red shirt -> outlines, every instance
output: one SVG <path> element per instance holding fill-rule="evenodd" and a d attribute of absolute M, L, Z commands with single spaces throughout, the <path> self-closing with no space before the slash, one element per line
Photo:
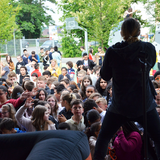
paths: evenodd
<path fill-rule="evenodd" d="M 20 107 L 23 103 L 25 101 L 20 100 L 20 98 L 16 99 L 11 99 L 7 101 L 3 104 L 0 104 L 0 108 L 5 104 L 9 103 L 13 104 L 14 107 L 17 108 L 15 107 Z"/>
<path fill-rule="evenodd" d="M 31 74 L 32 76 L 33 73 L 37 73 L 38 77 L 41 76 L 41 72 L 37 69 L 35 69 Z"/>
<path fill-rule="evenodd" d="M 89 59 L 92 60 L 93 60 L 93 55 L 89 53 Z"/>

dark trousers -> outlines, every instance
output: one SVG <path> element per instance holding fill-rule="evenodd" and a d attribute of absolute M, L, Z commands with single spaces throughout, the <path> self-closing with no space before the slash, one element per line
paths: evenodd
<path fill-rule="evenodd" d="M 127 121 L 136 121 L 143 126 L 144 122 L 143 121 L 143 116 L 134 119 L 128 118 L 119 114 L 116 114 L 112 112 L 108 111 L 107 111 L 105 116 L 103 122 L 97 141 L 95 149 L 94 160 L 104 160 L 105 155 L 106 156 L 108 144 L 110 140 L 117 131 L 121 125 L 125 123 Z M 155 108 L 154 110 L 148 112 L 147 115 L 147 130 L 150 137 L 153 141 L 154 141 L 158 157 L 159 157 L 160 160 L 160 121 L 159 116 Z"/>
<path fill-rule="evenodd" d="M 160 63 L 158 61 L 158 70 L 160 70 Z"/>

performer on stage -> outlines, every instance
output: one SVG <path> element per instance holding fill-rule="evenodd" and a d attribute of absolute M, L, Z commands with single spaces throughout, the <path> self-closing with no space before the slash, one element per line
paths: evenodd
<path fill-rule="evenodd" d="M 123 15 L 124 20 L 126 18 L 130 18 L 134 15 L 132 14 L 138 10 L 132 11 L 132 10 L 131 6 L 129 9 L 124 12 L 124 17 Z"/>
<path fill-rule="evenodd" d="M 154 98 L 156 93 L 152 84 L 149 78 L 149 74 L 150 70 L 154 65 L 156 61 L 156 54 L 155 47 L 151 43 L 147 42 L 143 42 L 138 39 L 138 37 L 140 34 L 140 25 L 138 21 L 132 18 L 127 18 L 123 23 L 121 27 L 121 34 L 124 40 L 120 43 L 117 43 L 109 48 L 106 52 L 102 67 L 100 73 L 101 77 L 106 81 L 109 81 L 112 77 L 112 102 L 106 113 L 101 129 L 100 133 L 98 137 L 94 156 L 94 160 L 103 160 L 106 155 L 108 144 L 110 140 L 119 128 L 123 124 L 128 121 L 136 121 L 144 127 L 143 118 L 142 93 L 142 77 L 140 60 L 139 59 L 141 51 L 145 52 L 147 56 L 146 87 L 146 102 L 147 118 L 147 122 L 148 132 L 155 144 L 157 154 L 160 160 L 160 120 L 158 114 L 156 110 L 156 104 Z"/>

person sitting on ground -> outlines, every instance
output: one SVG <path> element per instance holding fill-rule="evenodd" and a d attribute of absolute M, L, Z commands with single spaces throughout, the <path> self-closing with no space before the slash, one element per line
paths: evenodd
<path fill-rule="evenodd" d="M 18 86 L 15 86 L 12 92 L 12 99 L 18 99 L 24 91 L 24 90 L 21 86 L 17 85 Z"/>
<path fill-rule="evenodd" d="M 32 51 L 30 56 L 28 57 L 29 63 L 33 61 L 37 62 L 35 63 L 40 63 L 40 59 L 39 56 L 34 52 L 36 51 Z"/>
<path fill-rule="evenodd" d="M 29 54 L 25 48 L 23 51 L 24 54 L 22 56 L 23 61 L 25 64 L 26 66 L 28 64 L 28 60 Z"/>
<path fill-rule="evenodd" d="M 98 136 L 101 128 L 101 123 L 100 122 L 96 122 L 92 124 L 91 127 L 87 128 L 86 132 L 85 132 L 88 138 L 89 142 L 90 150 L 91 150 L 91 154 L 92 158 L 93 158 L 95 147 Z"/>
<path fill-rule="evenodd" d="M 63 84 L 61 84 L 57 81 L 56 80 L 53 84 L 55 85 L 54 92 L 54 96 L 56 97 L 58 106 L 59 106 L 60 110 L 61 110 L 65 107 L 61 106 L 60 96 L 61 97 L 62 92 L 65 88 Z"/>
<path fill-rule="evenodd" d="M 104 98 L 99 98 L 95 101 L 97 105 L 104 111 L 106 111 L 107 107 L 107 100 Z"/>
<path fill-rule="evenodd" d="M 70 80 L 71 80 L 69 75 L 67 73 L 67 68 L 66 67 L 62 67 L 61 69 L 61 73 L 63 73 L 59 75 L 58 79 L 59 83 L 62 79 L 66 79 L 66 78 Z"/>
<path fill-rule="evenodd" d="M 71 111 L 73 114 L 73 116 L 71 118 L 64 122 L 67 123 L 68 123 L 71 129 L 71 130 L 75 130 L 82 131 L 85 129 L 84 119 L 83 115 L 82 115 L 84 111 L 83 107 L 83 103 L 82 100 L 78 99 L 75 99 L 71 101 Z"/>
<path fill-rule="evenodd" d="M 38 79 L 38 74 L 36 73 L 32 73 L 31 75 L 31 79 L 34 83 L 35 85 L 35 87 Z"/>
<path fill-rule="evenodd" d="M 51 114 L 49 115 L 52 115 L 54 119 L 58 122 L 58 116 L 60 111 L 61 111 L 57 103 L 57 100 L 55 96 L 53 95 L 48 95 L 46 100 L 48 100 L 46 101 L 50 104 L 51 108 Z"/>
<path fill-rule="evenodd" d="M 9 75 L 8 73 L 8 78 L 7 79 L 11 84 L 12 89 L 16 86 L 18 85 L 18 81 L 17 83 L 18 79 L 16 73 L 12 71 L 10 71 Z"/>
<path fill-rule="evenodd" d="M 77 84 L 80 89 L 82 85 L 82 81 L 85 75 L 86 75 L 86 71 L 82 70 L 78 72 L 78 77 L 77 75 L 78 81 L 78 83 Z"/>
<path fill-rule="evenodd" d="M 7 118 L 11 118 L 12 119 L 14 123 L 14 127 L 18 127 L 17 124 L 17 122 L 15 116 L 16 111 L 13 105 L 14 104 L 8 103 L 6 104 L 4 104 L 1 109 L 1 117 L 2 119 Z"/>
<path fill-rule="evenodd" d="M 31 74 L 32 76 L 33 73 L 37 73 L 38 77 L 42 76 L 41 75 L 41 72 L 39 70 L 39 64 L 37 62 L 35 65 L 35 69 Z"/>
<path fill-rule="evenodd" d="M 6 58 L 6 60 L 9 66 L 10 71 L 16 70 L 15 69 L 15 67 L 13 62 L 11 56 L 7 55 Z"/>
<path fill-rule="evenodd" d="M 7 134 L 20 133 L 24 133 L 27 131 L 23 131 L 18 128 L 15 128 L 15 124 L 13 120 L 11 118 L 7 118 L 7 117 L 3 119 L 0 124 L 0 132 L 1 130 L 2 134 Z"/>
<path fill-rule="evenodd" d="M 66 87 L 64 88 L 69 88 L 67 87 L 71 84 L 70 83 L 69 79 L 62 79 L 60 82 L 60 84 L 62 84 Z"/>
<path fill-rule="evenodd" d="M 88 85 L 86 88 L 86 93 L 85 91 L 86 98 L 82 101 L 84 102 L 89 98 L 91 94 L 96 92 L 96 88 L 92 85 Z"/>
<path fill-rule="evenodd" d="M 101 98 L 102 97 L 100 93 L 96 92 L 94 93 L 92 93 L 89 97 L 89 99 L 93 99 L 95 101 L 99 98 Z"/>
<path fill-rule="evenodd" d="M 46 76 L 47 81 L 50 77 L 51 79 L 51 72 L 47 70 L 42 73 L 42 74 L 45 78 Z"/>
<path fill-rule="evenodd" d="M 10 94 L 11 95 L 15 86 L 19 85 L 17 81 L 18 80 L 17 77 L 16 73 L 12 71 L 10 71 L 10 74 L 9 72 L 8 77 L 6 81 L 7 81 L 7 84 L 9 82 L 11 84 L 8 89 L 8 90 Z"/>
<path fill-rule="evenodd" d="M 77 90 L 76 86 L 74 85 L 69 85 L 67 88 L 67 90 L 71 93 L 73 93 L 73 90 Z"/>
<path fill-rule="evenodd" d="M 62 94 L 60 98 L 61 104 L 61 106 L 66 107 L 59 113 L 58 118 L 59 123 L 64 122 L 72 117 L 73 113 L 71 111 L 71 101 L 74 99 L 76 99 L 75 95 L 71 93 L 66 93 Z"/>
<path fill-rule="evenodd" d="M 43 58 L 43 66 L 45 66 L 49 67 L 49 50 L 47 50 L 46 49 L 45 54 Z"/>
<path fill-rule="evenodd" d="M 47 91 L 46 93 L 45 89 L 41 88 L 38 90 L 37 96 L 36 94 L 36 98 L 42 101 L 46 101 L 47 95 Z"/>
<path fill-rule="evenodd" d="M 57 60 L 53 59 L 51 61 L 51 65 L 49 66 L 47 70 L 49 70 L 50 71 L 52 76 L 59 77 L 60 73 L 61 75 L 61 70 L 58 66 L 57 64 Z"/>
<path fill-rule="evenodd" d="M 132 122 L 130 121 L 121 126 L 117 133 L 117 136 L 114 141 L 114 145 L 115 151 L 117 158 L 117 160 L 135 160 L 141 160 L 142 158 L 141 152 L 142 148 L 142 142 L 141 133 L 138 129 L 136 125 Z"/>
<path fill-rule="evenodd" d="M 107 88 L 107 97 L 106 98 L 108 107 L 111 105 L 112 101 L 112 82 L 110 82 L 107 86 L 106 90 Z"/>
<path fill-rule="evenodd" d="M 86 116 L 88 124 L 87 122 L 86 126 L 89 127 L 94 123 L 97 122 L 101 122 L 101 117 L 98 111 L 94 109 L 92 109 L 88 111 Z"/>
<path fill-rule="evenodd" d="M 27 68 L 25 66 L 21 66 L 20 70 L 19 83 L 21 85 L 22 85 L 24 77 L 27 75 Z"/>
<path fill-rule="evenodd" d="M 102 96 L 102 97 L 106 98 L 107 96 L 107 89 L 106 88 L 108 83 L 110 83 L 104 80 L 100 77 L 99 77 L 95 85 L 95 86 L 97 90 Z"/>
<path fill-rule="evenodd" d="M 23 126 L 24 126 L 27 132 L 37 131 L 50 130 L 56 130 L 55 125 L 52 121 L 48 120 L 49 116 L 47 108 L 45 106 L 37 105 L 33 111 L 32 115 L 32 119 L 26 118 L 23 116 L 25 109 L 30 107 L 31 105 L 32 107 L 32 103 L 33 99 L 30 97 L 26 100 L 25 105 L 24 105 L 20 108 L 19 109 L 16 114 L 16 118 L 19 123 Z"/>
<path fill-rule="evenodd" d="M 50 103 L 46 101 L 39 100 L 37 104 L 37 105 L 41 105 L 46 107 L 48 109 L 49 119 L 50 120 L 55 124 L 56 129 L 58 129 L 58 122 L 51 114 L 52 109 Z"/>
<path fill-rule="evenodd" d="M 16 99 L 12 99 L 8 100 L 8 91 L 6 87 L 2 85 L 0 85 L 0 107 L 1 109 L 2 105 L 9 103 L 14 104 L 12 105 L 16 108 L 22 105 L 27 97 L 30 96 L 35 96 L 36 92 L 36 90 L 32 91 L 33 92 L 28 92 L 26 91 L 21 94 L 20 98 Z"/>
<path fill-rule="evenodd" d="M 84 103 L 83 105 L 84 109 L 84 113 L 85 121 L 87 124 L 86 120 L 87 122 L 87 117 L 86 117 L 89 110 L 94 109 L 98 111 L 101 117 L 101 121 L 103 124 L 104 115 L 105 117 L 106 112 L 101 109 L 95 102 L 95 101 L 91 99 L 87 99 Z"/>
<path fill-rule="evenodd" d="M 7 62 L 8 61 L 2 61 L 0 62 L 1 72 L 1 78 L 7 79 L 7 77 L 10 71 L 9 66 Z"/>
<path fill-rule="evenodd" d="M 75 71 L 73 68 L 73 62 L 69 61 L 66 63 L 67 67 L 67 72 L 70 77 L 70 80 L 73 81 L 74 81 Z"/>
<path fill-rule="evenodd" d="M 64 122 L 63 122 L 59 124 L 58 129 L 59 130 L 70 130 L 70 128 L 69 124 L 68 124 Z"/>
<path fill-rule="evenodd" d="M 92 81 L 89 75 L 85 75 L 83 79 L 81 85 L 82 83 L 81 88 L 82 93 L 83 91 L 84 97 L 85 99 L 86 97 L 86 87 L 90 85 L 92 85 Z"/>
<path fill-rule="evenodd" d="M 44 76 L 40 76 L 39 78 L 38 76 L 37 85 L 38 89 L 42 89 L 41 88 L 45 89 L 45 91 L 46 91 L 48 95 L 52 92 L 51 91 L 47 85 L 47 80 Z"/>
<path fill-rule="evenodd" d="M 16 74 L 19 75 L 20 74 L 20 70 L 21 66 L 25 66 L 25 62 L 24 64 L 23 60 L 21 56 L 17 56 L 18 63 L 17 61 L 16 66 Z"/>

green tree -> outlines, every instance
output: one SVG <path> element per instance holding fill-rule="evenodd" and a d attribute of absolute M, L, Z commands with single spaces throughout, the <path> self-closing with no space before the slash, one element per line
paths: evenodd
<path fill-rule="evenodd" d="M 67 36 L 67 35 L 63 37 L 62 40 L 62 47 L 63 57 L 81 57 L 81 52 L 79 48 L 81 47 L 77 44 L 77 43 L 72 36 Z"/>
<path fill-rule="evenodd" d="M 45 25 L 54 24 L 54 21 L 50 15 L 47 15 L 47 10 L 52 10 L 50 11 L 54 12 L 53 10 L 48 8 L 49 7 L 44 6 L 44 3 L 46 0 L 12 0 L 12 2 L 15 6 L 19 5 L 21 8 L 18 15 L 16 17 L 16 21 L 20 28 L 23 34 L 26 38 L 39 38 L 41 34 L 42 28 Z M 49 1 L 53 3 L 55 3 L 55 0 L 47 0 Z"/>
<path fill-rule="evenodd" d="M 0 37 L 1 43 L 3 43 L 7 40 L 8 41 L 12 39 L 13 38 L 13 34 L 14 30 L 18 29 L 18 26 L 16 25 L 15 18 L 20 8 L 18 6 L 14 8 L 9 2 L 11 1 L 7 0 L 0 0 Z"/>
<path fill-rule="evenodd" d="M 119 22 L 123 20 L 123 15 L 125 11 L 129 8 L 132 2 L 136 2 L 138 0 L 118 0 L 120 1 L 114 0 L 61 0 L 60 8 L 63 12 L 63 15 L 61 19 L 64 22 L 65 18 L 72 17 L 77 17 L 77 19 L 79 26 L 86 28 L 88 32 L 89 40 L 89 41 L 94 40 L 100 42 L 101 46 L 107 46 L 110 30 L 115 26 L 119 24 Z M 84 39 L 84 33 L 80 32 L 78 31 L 80 30 L 73 30 L 72 29 L 71 34 L 76 33 L 78 38 L 79 37 L 83 37 L 81 38 Z"/>
<path fill-rule="evenodd" d="M 144 0 L 139 0 L 142 2 L 145 4 L 146 4 L 146 8 L 148 13 L 152 15 L 155 19 L 156 22 L 160 22 L 160 0 L 154 0 L 150 1 Z"/>

